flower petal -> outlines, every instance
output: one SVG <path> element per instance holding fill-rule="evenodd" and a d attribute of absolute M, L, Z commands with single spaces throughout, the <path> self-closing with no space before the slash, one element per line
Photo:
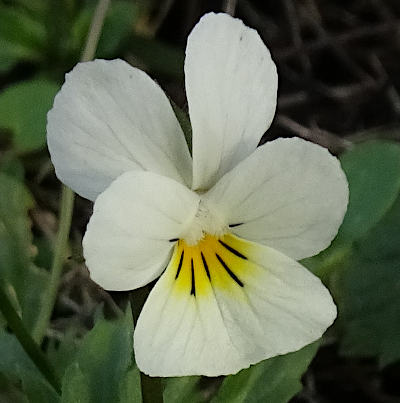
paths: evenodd
<path fill-rule="evenodd" d="M 81 195 L 89 199 L 93 200 L 117 177 L 123 172 L 131 170 L 146 170 L 161 174 L 190 185 L 191 181 L 191 158 L 182 131 L 166 96 L 159 86 L 144 73 L 121 60 L 96 60 L 92 62 L 78 64 L 66 77 L 66 81 L 56 98 L 52 109 L 49 113 L 47 129 L 49 151 L 59 179 Z"/>
<path fill-rule="evenodd" d="M 193 189 L 208 189 L 224 174 L 240 161 L 254 151 L 261 137 L 270 125 L 275 112 L 277 91 L 277 71 L 269 52 L 256 31 L 245 26 L 241 20 L 233 18 L 226 14 L 209 13 L 202 17 L 189 36 L 186 49 L 185 72 L 185 81 L 189 111 L 193 132 Z"/>
<path fill-rule="evenodd" d="M 222 178 L 219 183 L 204 196 L 216 204 L 227 223 L 229 223 L 234 233 L 244 238 L 270 246 L 297 260 L 314 255 L 327 247 L 336 235 L 347 209 L 348 197 L 348 183 L 338 160 L 322 147 L 298 138 L 274 140 L 260 147 L 250 156 Z"/>
<path fill-rule="evenodd" d="M 87 228 L 83 241 L 84 256 L 92 279 L 105 289 L 118 291 L 135 289 L 148 283 L 160 275 L 167 265 L 174 243 L 174 239 L 179 237 L 195 214 L 199 203 L 198 196 L 176 181 L 153 173 L 132 171 L 123 174 L 113 182 L 97 199 L 94 205 L 94 211 Z"/>
<path fill-rule="evenodd" d="M 297 350 L 319 338 L 336 317 L 336 308 L 328 291 L 317 278 L 295 261 L 270 248 L 240 239 L 230 233 L 219 239 L 209 235 L 196 246 L 191 247 L 180 241 L 176 246 L 170 264 L 151 292 L 139 317 L 134 336 L 135 356 L 139 369 L 152 376 L 172 376 L 201 375 L 214 376 L 231 374 L 267 358 Z"/>

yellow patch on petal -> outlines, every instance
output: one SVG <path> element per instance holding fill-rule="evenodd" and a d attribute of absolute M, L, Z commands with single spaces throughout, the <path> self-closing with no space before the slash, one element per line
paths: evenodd
<path fill-rule="evenodd" d="M 205 296 L 213 292 L 213 288 L 217 287 L 219 289 L 229 292 L 239 291 L 246 286 L 246 277 L 257 268 L 248 258 L 251 248 L 250 244 L 230 234 L 226 234 L 219 237 L 208 234 L 195 245 L 189 245 L 183 240 L 177 241 L 174 252 L 167 270 L 171 281 L 173 280 L 173 293 L 180 295 L 190 295 L 196 297 Z"/>

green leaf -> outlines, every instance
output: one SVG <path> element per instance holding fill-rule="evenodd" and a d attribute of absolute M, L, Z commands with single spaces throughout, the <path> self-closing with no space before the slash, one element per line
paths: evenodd
<path fill-rule="evenodd" d="M 90 399 L 94 403 L 105 403 L 120 402 L 118 397 L 121 386 L 121 380 L 125 378 L 126 373 L 132 368 L 133 362 L 133 325 L 132 316 L 129 308 L 123 318 L 113 321 L 109 321 L 102 319 L 98 320 L 95 326 L 85 337 L 76 358 L 76 362 L 81 370 L 83 375 L 87 381 Z"/>
<path fill-rule="evenodd" d="M 341 157 L 341 162 L 349 183 L 349 189 L 350 193 L 348 209 L 338 234 L 330 247 L 316 256 L 304 260 L 301 262 L 319 277 L 325 277 L 341 268 L 346 262 L 352 252 L 352 243 L 366 235 L 382 218 L 388 212 L 398 196 L 400 189 L 400 144 L 381 141 L 371 141 L 356 146 Z"/>
<path fill-rule="evenodd" d="M 112 1 L 109 12 L 105 20 L 96 53 L 98 57 L 103 57 L 105 58 L 115 56 L 117 50 L 121 44 L 128 36 L 131 32 L 136 22 L 137 10 L 136 4 L 134 2 L 120 1 Z"/>
<path fill-rule="evenodd" d="M 28 216 L 29 209 L 33 207 L 33 201 L 32 197 L 24 185 L 17 180 L 3 173 L 0 173 L 0 274 L 3 280 L 7 281 L 13 288 L 19 296 L 22 296 L 25 271 L 31 266 L 31 257 L 32 235 L 30 229 L 30 222 Z"/>
<path fill-rule="evenodd" d="M 87 381 L 79 367 L 79 365 L 75 363 L 69 367 L 65 373 L 63 380 L 62 389 L 62 394 L 61 403 L 90 403 L 90 395 L 88 387 Z"/>
<path fill-rule="evenodd" d="M 127 371 L 125 375 L 122 379 L 120 383 L 119 390 L 119 403 L 129 403 L 133 402 L 138 403 L 142 402 L 141 385 L 140 372 L 136 365 L 132 365 L 132 367 Z"/>
<path fill-rule="evenodd" d="M 377 226 L 362 240 L 355 244 L 353 255 L 344 268 L 334 278 L 334 290 L 339 307 L 340 315 L 339 325 L 343 333 L 343 337 L 341 341 L 341 350 L 345 355 L 378 357 L 382 366 L 400 360 L 400 306 L 399 302 L 400 280 L 400 198 L 398 198 L 391 210 Z"/>
<path fill-rule="evenodd" d="M 9 87 L 0 94 L 0 127 L 8 129 L 13 133 L 12 141 L 15 151 L 20 152 L 27 152 L 37 150 L 43 147 L 46 142 L 46 117 L 47 113 L 52 106 L 54 97 L 59 88 L 55 83 L 45 80 L 36 79 L 31 81 L 22 82 Z"/>
<path fill-rule="evenodd" d="M 22 381 L 23 388 L 29 402 L 36 403 L 54 403 L 58 402 L 58 397 L 56 393 L 47 382 L 20 345 L 15 336 L 0 329 L 0 373 L 13 382 Z"/>
<path fill-rule="evenodd" d="M 21 182 L 24 180 L 25 172 L 24 166 L 20 160 L 10 153 L 5 153 L 2 157 L 0 164 L 0 172 L 4 173 L 9 176 L 11 176 L 15 178 Z"/>
<path fill-rule="evenodd" d="M 30 403 L 59 403 L 60 401 L 58 394 L 52 388 L 41 376 L 36 375 L 36 373 L 31 373 L 28 375 L 25 370 L 21 367 L 21 374 L 23 389 Z"/>
<path fill-rule="evenodd" d="M 400 190 L 400 145 L 395 143 L 387 142 L 372 141 L 355 146 L 352 150 L 344 154 L 340 159 L 349 183 L 350 197 L 347 213 L 339 232 L 337 241 L 346 242 L 352 241 L 360 238 L 373 228 L 391 207 L 396 199 Z"/>
<path fill-rule="evenodd" d="M 164 400 L 164 403 L 186 402 L 195 403 L 199 403 L 207 401 L 201 392 L 199 386 L 200 376 L 188 376 L 186 377 L 167 378 L 164 383 L 165 385 L 163 396 Z"/>
<path fill-rule="evenodd" d="M 27 403 L 27 399 L 23 393 L 17 386 L 10 381 L 3 375 L 0 372 L 0 402 L 5 403 Z"/>
<path fill-rule="evenodd" d="M 9 252 L 10 256 L 5 256 L 0 254 L 0 269 L 5 270 L 13 270 L 18 271 L 19 268 L 11 269 L 5 266 L 14 266 L 17 261 L 22 266 L 29 266 L 31 253 L 30 252 L 32 237 L 30 230 L 30 222 L 28 216 L 28 211 L 32 208 L 34 203 L 31 195 L 25 186 L 16 179 L 0 172 L 0 233 L 4 239 L 7 234 L 7 240 L 12 244 L 13 248 L 3 252 Z M 11 256 L 14 254 L 18 256 Z"/>
<path fill-rule="evenodd" d="M 0 5 L 0 71 L 5 71 L 11 68 L 20 60 L 40 60 L 46 35 L 44 26 L 21 8 Z"/>
<path fill-rule="evenodd" d="M 183 77 L 184 55 L 184 51 L 167 43 L 152 39 L 146 38 L 135 34 L 130 37 L 129 44 L 129 50 L 134 56 L 152 72 L 167 77 L 181 80 Z"/>
<path fill-rule="evenodd" d="M 306 370 L 317 351 L 320 343 L 316 342 L 296 352 L 272 358 L 264 361 L 247 369 L 240 371 L 238 374 L 227 377 L 222 384 L 218 394 L 212 401 L 214 403 L 254 403 L 258 402 L 279 403 L 286 403 L 303 388 L 300 380 L 302 375 Z"/>
<path fill-rule="evenodd" d="M 0 276 L 8 285 L 10 296 L 15 295 L 24 324 L 31 330 L 35 321 L 37 313 L 37 308 L 40 303 L 48 278 L 48 272 L 34 266 L 32 262 L 33 255 L 32 250 L 32 236 L 28 214 L 29 209 L 33 207 L 33 199 L 23 183 L 3 173 L 0 173 Z"/>
<path fill-rule="evenodd" d="M 53 341 L 55 340 L 50 340 L 46 351 L 50 362 L 52 362 L 55 370 L 61 380 L 68 367 L 72 365 L 75 361 L 76 356 L 81 342 L 80 333 L 83 331 L 77 327 L 72 323 L 68 328 L 66 333 L 61 340 Z"/>
<path fill-rule="evenodd" d="M 0 354 L 1 358 L 0 363 L 0 372 L 5 375 L 10 379 L 14 380 L 18 380 L 20 377 L 19 368 L 23 368 L 27 371 L 36 372 L 40 374 L 33 362 L 31 360 L 25 352 L 14 335 L 9 333 L 2 329 L 0 329 Z"/>
<path fill-rule="evenodd" d="M 28 11 L 30 15 L 34 16 L 37 20 L 41 20 L 46 10 L 47 4 L 47 0 L 14 0 L 13 3 L 17 3 L 23 9 Z"/>

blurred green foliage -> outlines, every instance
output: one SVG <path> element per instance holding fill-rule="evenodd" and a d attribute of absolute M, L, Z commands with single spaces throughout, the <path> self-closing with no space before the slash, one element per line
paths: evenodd
<path fill-rule="evenodd" d="M 0 365 L 0 372 L 4 375 L 4 380 L 8 382 L 9 390 L 13 390 L 12 387 L 16 388 L 18 384 L 24 393 L 20 393 L 13 396 L 13 402 L 27 402 L 44 403 L 46 402 L 51 403 L 60 401 L 58 396 L 39 371 L 35 365 L 30 359 L 14 336 L 8 333 L 5 329 L 0 330 L 0 352 L 1 356 Z M 7 399 L 7 392 L 0 395 L 2 399 Z"/>
<path fill-rule="evenodd" d="M 43 53 L 43 44 L 45 43 L 46 35 L 45 25 L 40 22 L 37 14 L 31 12 L 21 5 L 18 7 L 13 7 L 0 3 L 0 72 L 6 71 L 12 68 L 21 60 L 36 62 L 41 60 Z"/>
<path fill-rule="evenodd" d="M 34 250 L 30 222 L 28 214 L 29 209 L 33 207 L 34 203 L 32 196 L 24 184 L 16 179 L 0 172 L 0 276 L 7 285 L 6 290 L 10 296 L 28 329 L 32 330 L 37 316 L 37 307 L 41 300 L 48 281 L 49 273 L 37 267 L 33 263 Z"/>
<path fill-rule="evenodd" d="M 19 83 L 12 85 L 0 93 L 0 127 L 9 129 L 12 134 L 12 148 L 16 153 L 31 152 L 43 148 L 46 143 L 46 116 L 47 112 L 52 106 L 54 97 L 59 89 L 59 85 L 47 80 L 37 79 Z"/>
<path fill-rule="evenodd" d="M 398 297 L 400 286 L 400 145 L 394 142 L 378 141 L 370 141 L 356 146 L 351 150 L 343 154 L 340 159 L 349 183 L 350 197 L 348 209 L 343 223 L 335 240 L 330 247 L 314 258 L 307 259 L 303 262 L 325 280 L 334 296 L 339 308 L 339 315 L 335 329 L 338 333 L 342 353 L 346 355 L 365 357 L 377 357 L 383 366 L 400 359 L 400 306 Z"/>
<path fill-rule="evenodd" d="M 186 377 L 179 377 L 166 379 L 164 382 L 164 389 L 163 398 L 165 403 L 172 403 L 182 401 L 187 401 L 193 403 L 200 403 L 206 400 L 204 396 L 201 392 L 199 384 L 201 380 L 201 376 L 190 376 Z"/>
<path fill-rule="evenodd" d="M 276 403 L 288 401 L 303 388 L 300 380 L 317 351 L 319 346 L 318 341 L 296 352 L 271 358 L 247 369 L 241 371 L 236 375 L 229 376 L 224 380 L 218 393 L 212 401 L 214 403 L 221 403 L 225 402 L 236 403 L 246 403 L 267 402 Z"/>
<path fill-rule="evenodd" d="M 377 142 L 371 141 L 360 145 L 340 157 L 340 161 L 348 179 L 350 191 L 350 199 L 346 214 L 335 243 L 348 243 L 358 239 L 368 233 L 390 209 L 396 199 L 400 189 L 400 145 L 388 142 Z"/>
<path fill-rule="evenodd" d="M 396 199 L 390 210 L 378 224 L 362 239 L 355 244 L 353 253 L 344 266 L 341 274 L 337 276 L 335 287 L 341 309 L 341 315 L 339 324 L 342 328 L 343 336 L 341 340 L 342 352 L 347 355 L 368 357 L 377 356 L 382 366 L 392 363 L 400 359 L 400 306 L 399 302 L 400 288 L 400 198 Z"/>
<path fill-rule="evenodd" d="M 72 362 L 65 372 L 63 380 L 63 390 L 68 396 L 67 402 L 74 402 L 78 401 L 96 403 L 127 403 L 131 401 L 137 402 L 141 400 L 140 389 L 140 379 L 139 372 L 134 362 L 132 341 L 133 337 L 133 327 L 132 316 L 129 306 L 124 316 L 117 320 L 111 321 L 100 319 L 84 339 Z"/>
<path fill-rule="evenodd" d="M 42 73 L 52 78 L 62 79 L 65 69 L 69 70 L 79 61 L 96 3 L 95 1 L 61 0 L 50 1 L 46 0 L 35 0 L 31 2 L 24 0 L 16 0 L 12 2 L 1 0 L 0 5 L 0 72 L 6 72 L 21 62 L 29 62 L 40 66 Z M 114 0 L 107 15 L 99 42 L 97 56 L 101 58 L 115 57 L 123 42 L 131 33 L 136 20 L 140 13 L 135 3 L 130 1 Z"/>

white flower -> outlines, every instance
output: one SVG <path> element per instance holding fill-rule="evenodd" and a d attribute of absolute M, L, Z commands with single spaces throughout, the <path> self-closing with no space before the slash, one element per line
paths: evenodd
<path fill-rule="evenodd" d="M 134 347 L 137 364 L 142 371 L 153 376 L 176 376 L 201 374 L 211 376 L 231 374 L 267 358 L 297 350 L 319 338 L 336 317 L 336 308 L 328 291 L 318 279 L 295 261 L 314 255 L 328 246 L 336 234 L 344 216 L 348 198 L 348 186 L 338 160 L 321 147 L 299 139 L 279 139 L 255 148 L 272 121 L 276 105 L 277 73 L 269 52 L 256 32 L 228 15 L 210 13 L 201 19 L 188 38 L 185 63 L 186 89 L 193 134 L 193 160 L 190 155 L 181 129 L 167 98 L 159 86 L 143 72 L 120 60 L 80 63 L 69 73 L 48 117 L 48 144 L 58 177 L 82 196 L 96 202 L 83 242 L 84 254 L 92 279 L 107 290 L 133 290 L 161 276 L 152 290 L 140 315 L 134 335 Z"/>

